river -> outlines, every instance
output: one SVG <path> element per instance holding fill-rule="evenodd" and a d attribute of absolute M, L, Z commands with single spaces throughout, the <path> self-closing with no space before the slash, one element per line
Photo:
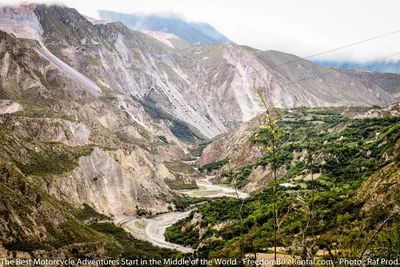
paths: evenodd
<path fill-rule="evenodd" d="M 188 216 L 192 210 L 181 212 L 172 212 L 161 214 L 150 218 L 120 217 L 116 218 L 115 223 L 121 226 L 136 237 L 146 240 L 157 246 L 177 250 L 186 253 L 191 253 L 194 251 L 192 248 L 186 247 L 166 241 L 164 235 L 166 228 L 176 223 L 180 220 Z M 197 181 L 198 189 L 179 191 L 182 193 L 194 197 L 204 197 L 209 198 L 224 197 L 222 196 L 244 198 L 248 197 L 248 194 L 234 189 L 225 185 L 219 185 L 210 183 L 213 176 L 209 176 L 195 180 Z"/>

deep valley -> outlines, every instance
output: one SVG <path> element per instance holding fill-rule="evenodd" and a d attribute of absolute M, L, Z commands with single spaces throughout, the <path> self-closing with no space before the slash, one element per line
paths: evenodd
<path fill-rule="evenodd" d="M 55 5 L 27 4 L 0 8 L 0 258 L 123 259 L 127 260 L 148 259 L 217 259 L 243 266 L 242 260 L 275 258 L 308 260 L 323 259 L 336 263 L 341 259 L 398 259 L 400 253 L 400 74 L 328 68 L 290 54 L 271 50 L 263 51 L 230 42 L 225 36 L 219 43 L 202 34 L 203 43 L 190 43 L 173 34 L 133 30 L 121 22 L 91 19 L 68 7 Z"/>

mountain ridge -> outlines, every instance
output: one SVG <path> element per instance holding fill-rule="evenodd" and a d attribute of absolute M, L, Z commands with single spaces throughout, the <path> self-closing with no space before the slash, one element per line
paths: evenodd
<path fill-rule="evenodd" d="M 36 6 L 30 20 L 40 22 L 38 35 L 49 51 L 79 72 L 84 74 L 104 89 L 112 94 L 132 94 L 136 97 L 150 99 L 162 110 L 198 129 L 204 136 L 209 138 L 232 129 L 242 122 L 255 117 L 260 110 L 254 86 L 260 87 L 268 99 L 268 104 L 281 107 L 358 105 L 386 105 L 394 101 L 393 96 L 398 92 L 386 92 L 385 85 L 369 82 L 366 86 L 360 77 L 354 77 L 350 74 L 324 68 L 291 55 L 279 52 L 263 52 L 245 48 L 232 44 L 186 47 L 177 50 L 142 33 L 130 30 L 119 22 L 93 24 L 75 10 L 53 6 L 48 7 Z M 21 24 L 14 15 L 9 21 Z M 287 63 L 277 68 L 276 61 Z M 7 20 L 6 14 L 3 20 Z"/>
<path fill-rule="evenodd" d="M 135 30 L 146 30 L 171 33 L 181 38 L 189 43 L 205 45 L 206 44 L 214 44 L 231 43 L 233 42 L 220 33 L 210 25 L 205 23 L 201 23 L 189 22 L 177 17 L 171 16 L 163 16 L 140 14 L 128 14 L 104 10 L 99 10 L 100 17 L 103 19 L 112 19 L 116 21 L 120 21 L 129 27 Z"/>
<path fill-rule="evenodd" d="M 400 76 L 329 69 L 292 55 L 274 51 L 263 52 L 234 44 L 187 45 L 177 48 L 147 34 L 132 30 L 120 22 L 95 22 L 73 9 L 60 6 L 30 5 L 18 8 L 0 7 L 0 114 L 0 187 L 3 193 L 0 197 L 0 254 L 30 257 L 51 257 L 57 252 L 69 257 L 161 257 L 178 256 L 174 252 L 156 249 L 135 239 L 117 226 L 120 218 L 148 216 L 189 206 L 192 202 L 177 189 L 196 187 L 195 177 L 205 175 L 180 160 L 192 161 L 191 149 L 195 146 L 201 147 L 215 138 L 204 150 L 198 163 L 212 164 L 199 169 L 218 172 L 215 167 L 238 167 L 237 173 L 227 173 L 227 181 L 237 174 L 248 192 L 270 181 L 265 175 L 268 170 L 257 167 L 253 170 L 241 164 L 256 161 L 259 153 L 248 140 L 263 109 L 255 89 L 259 88 L 270 106 L 278 107 L 292 118 L 284 123 L 294 126 L 287 132 L 303 138 L 303 126 L 315 117 L 314 132 L 326 134 L 334 144 L 340 146 L 337 156 L 347 164 L 352 152 L 363 153 L 355 159 L 375 166 L 376 161 L 368 161 L 371 154 L 357 143 L 369 141 L 379 155 L 372 154 L 373 158 L 391 160 L 399 144 L 394 138 L 398 128 L 387 126 L 396 120 L 384 118 L 393 111 L 389 107 L 381 110 L 370 106 L 385 106 L 398 100 Z M 366 116 L 346 130 L 346 137 L 352 145 L 346 146 L 335 123 L 347 120 L 325 107 L 348 109 Z M 358 169 L 339 168 L 331 154 L 320 153 L 332 165 L 325 172 L 349 172 L 354 175 Z M 285 147 L 296 160 L 302 157 L 304 142 L 301 138 L 295 141 L 302 150 L 298 153 L 289 147 Z M 254 171 L 250 185 L 246 184 L 247 175 Z M 376 129 L 384 129 L 384 135 L 377 134 Z M 289 169 L 282 168 L 279 173 L 285 175 Z M 367 128 L 377 122 L 379 128 Z M 268 216 L 260 212 L 262 222 Z M 370 140 L 357 138 L 366 134 Z M 389 172 L 398 165 L 388 165 Z M 376 116 L 377 120 L 369 121 L 369 116 Z M 261 241 L 258 248 L 269 244 Z"/>
<path fill-rule="evenodd" d="M 321 65 L 334 68 L 338 68 L 354 70 L 371 71 L 375 72 L 388 73 L 400 73 L 400 62 L 395 60 L 376 60 L 366 62 L 348 61 L 343 61 L 315 60 L 313 61 Z"/>

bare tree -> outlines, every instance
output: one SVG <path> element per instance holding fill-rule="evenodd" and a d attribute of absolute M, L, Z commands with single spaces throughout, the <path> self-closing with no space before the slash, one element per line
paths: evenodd
<path fill-rule="evenodd" d="M 237 177 L 235 175 L 232 180 L 232 183 L 235 191 L 236 199 L 241 203 L 240 206 L 238 213 L 239 214 L 240 226 L 240 237 L 239 242 L 240 258 L 242 258 L 244 257 L 243 238 L 243 212 L 242 214 L 245 199 L 240 197 L 240 194 L 237 181 Z"/>
<path fill-rule="evenodd" d="M 301 210 L 306 214 L 307 220 L 301 232 L 301 240 L 302 254 L 304 259 L 307 260 L 313 260 L 316 252 L 315 250 L 316 242 L 313 235 L 309 235 L 309 231 L 310 225 L 312 228 L 312 224 L 313 216 L 312 218 L 313 207 L 313 203 L 309 204 L 309 203 L 304 197 L 299 194 L 296 199 L 299 205 Z"/>
<path fill-rule="evenodd" d="M 361 253 L 360 258 L 360 259 L 364 259 L 367 251 L 368 251 L 369 247 L 375 243 L 378 237 L 379 233 L 383 230 L 385 225 L 391 221 L 395 220 L 400 218 L 400 208 L 397 206 L 395 206 L 392 212 L 386 218 L 378 227 L 373 233 L 366 244 L 365 245 Z"/>
<path fill-rule="evenodd" d="M 282 134 L 278 126 L 278 120 L 273 108 L 268 106 L 260 88 L 256 88 L 254 81 L 254 87 L 259 98 L 262 106 L 264 109 L 264 122 L 260 123 L 259 129 L 267 131 L 267 135 L 258 132 L 255 136 L 256 141 L 264 152 L 270 152 L 272 156 L 271 162 L 271 166 L 273 178 L 273 202 L 274 224 L 274 259 L 276 263 L 277 257 L 277 245 L 278 223 L 277 196 L 277 160 L 276 155 L 277 145 Z"/>

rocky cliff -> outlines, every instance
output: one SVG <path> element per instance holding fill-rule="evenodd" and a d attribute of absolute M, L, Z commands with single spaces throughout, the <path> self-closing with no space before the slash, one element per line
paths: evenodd
<path fill-rule="evenodd" d="M 18 7 L 1 7 L 0 12 L 0 82 L 1 188 L 3 193 L 0 198 L 2 246 L 6 254 L 12 251 L 28 251 L 31 256 L 39 250 L 64 252 L 69 255 L 73 249 L 84 255 L 97 249 L 101 252 L 111 252 L 109 244 L 120 247 L 130 246 L 113 237 L 119 236 L 129 243 L 131 239 L 109 225 L 88 226 L 88 221 L 109 223 L 116 216 L 150 214 L 174 209 L 174 201 L 178 195 L 174 189 L 196 186 L 192 178 L 199 172 L 180 162 L 194 143 L 215 137 L 215 141 L 205 150 L 198 163 L 204 164 L 218 161 L 225 169 L 242 167 L 243 181 L 249 176 L 254 178 L 246 190 L 251 191 L 269 179 L 260 179 L 272 171 L 266 167 L 242 166 L 253 163 L 260 153 L 247 137 L 257 129 L 257 115 L 262 111 L 254 88 L 259 88 L 269 104 L 280 108 L 343 106 L 382 106 L 396 101 L 400 82 L 397 76 L 383 77 L 378 74 L 356 73 L 327 69 L 294 56 L 276 52 L 263 52 L 233 44 L 201 46 L 184 45 L 171 47 L 158 37 L 131 30 L 121 23 L 89 20 L 74 9 L 58 6 L 26 5 Z M 292 156 L 300 159 L 306 155 L 303 150 Z M 289 168 L 281 168 L 280 172 L 283 176 Z M 227 135 L 220 135 L 237 129 Z"/>
<path fill-rule="evenodd" d="M 201 136 L 212 137 L 237 127 L 239 123 L 250 120 L 261 111 L 254 87 L 261 88 L 269 103 L 278 107 L 326 106 L 375 105 L 382 106 L 392 103 L 395 99 L 399 82 L 396 77 L 390 77 L 391 82 L 382 83 L 376 78 L 377 74 L 344 72 L 323 67 L 292 55 L 274 51 L 263 52 L 253 49 L 232 44 L 200 46 L 184 46 L 180 48 L 174 48 L 156 38 L 129 29 L 121 23 L 113 22 L 89 20 L 75 10 L 64 7 L 36 5 L 22 7 L 18 9 L 2 8 L 2 29 L 21 38 L 35 39 L 42 45 L 36 49 L 48 60 L 52 61 L 66 72 L 69 66 L 86 77 L 74 77 L 96 92 L 102 89 L 102 95 L 117 98 L 114 104 L 118 107 L 125 107 L 124 103 L 132 102 L 131 97 L 149 105 L 155 105 L 159 110 L 186 124 Z M 136 115 L 132 117 L 145 126 L 149 127 L 146 117 Z M 157 114 L 167 125 L 164 132 L 173 127 L 175 123 Z"/>

